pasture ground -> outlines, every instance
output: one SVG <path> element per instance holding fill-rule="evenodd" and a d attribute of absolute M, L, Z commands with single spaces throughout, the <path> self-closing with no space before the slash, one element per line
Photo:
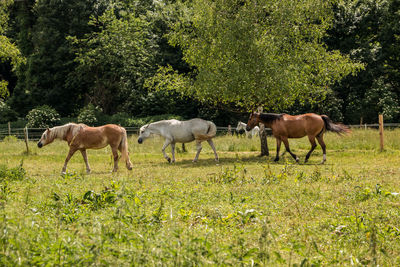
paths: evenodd
<path fill-rule="evenodd" d="M 66 143 L 58 141 L 41 149 L 37 149 L 35 142 L 30 142 L 31 154 L 25 156 L 25 142 L 9 139 L 0 143 L 0 265 L 130 265 L 139 266 L 170 265 L 283 265 L 287 266 L 312 265 L 367 265 L 400 266 L 400 194 L 400 130 L 385 131 L 385 152 L 379 152 L 379 135 L 377 130 L 354 130 L 350 136 L 340 137 L 328 133 L 325 137 L 328 151 L 326 165 L 320 165 L 322 154 L 319 145 L 307 164 L 296 164 L 287 153 L 277 164 L 272 161 L 275 154 L 275 140 L 269 138 L 271 157 L 258 158 L 259 140 L 224 136 L 214 138 L 220 158 L 220 163 L 214 163 L 212 151 L 205 142 L 198 163 L 191 163 L 195 153 L 194 143 L 187 144 L 188 153 L 176 153 L 176 164 L 168 164 L 161 154 L 162 140 L 158 138 L 149 139 L 139 146 L 134 135 L 129 138 L 131 160 L 134 165 L 133 171 L 128 171 L 120 162 L 120 172 L 112 174 L 111 149 L 89 150 L 88 155 L 92 170 L 90 175 L 85 174 L 85 166 L 79 151 L 69 162 L 67 175 L 61 177 L 60 173 L 68 148 Z M 310 146 L 307 138 L 290 141 L 292 150 L 303 160 Z"/>

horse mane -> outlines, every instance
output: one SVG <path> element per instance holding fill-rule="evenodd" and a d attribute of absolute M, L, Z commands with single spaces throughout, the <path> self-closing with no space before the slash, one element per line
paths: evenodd
<path fill-rule="evenodd" d="M 72 131 L 72 136 L 74 136 L 80 131 L 84 128 L 88 126 L 84 124 L 69 123 L 61 126 L 57 126 L 50 129 L 50 138 L 53 139 L 55 138 L 62 139 L 67 135 L 70 130 Z"/>
<path fill-rule="evenodd" d="M 259 117 L 260 121 L 261 121 L 265 123 L 271 123 L 282 118 L 284 114 L 267 113 L 260 113 Z"/>

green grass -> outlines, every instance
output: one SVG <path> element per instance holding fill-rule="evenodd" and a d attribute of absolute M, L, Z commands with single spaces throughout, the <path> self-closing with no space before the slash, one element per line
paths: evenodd
<path fill-rule="evenodd" d="M 287 153 L 277 164 L 272 161 L 275 155 L 275 140 L 269 138 L 271 157 L 258 158 L 259 140 L 225 136 L 217 137 L 215 142 L 220 158 L 220 163 L 214 162 L 211 148 L 205 142 L 198 163 L 191 163 L 195 153 L 194 143 L 187 144 L 188 153 L 176 153 L 176 164 L 168 164 L 161 154 L 163 140 L 159 138 L 148 139 L 140 146 L 134 136 L 129 139 L 131 160 L 134 165 L 133 171 L 127 171 L 121 163 L 119 173 L 110 173 L 112 166 L 110 149 L 89 150 L 88 155 L 93 174 L 85 175 L 85 167 L 81 154 L 77 153 L 70 161 L 67 175 L 60 174 L 68 148 L 65 142 L 56 142 L 39 150 L 32 141 L 30 155 L 25 155 L 25 142 L 10 139 L 0 143 L 0 265 L 148 265 L 302 265 L 366 265 L 395 266 L 400 264 L 400 195 L 394 194 L 400 191 L 400 130 L 385 131 L 385 152 L 379 152 L 379 133 L 374 130 L 354 130 L 350 136 L 342 137 L 326 134 L 327 163 L 321 166 L 322 154 L 319 145 L 307 164 L 296 164 Z M 303 160 L 310 146 L 307 138 L 290 141 L 292 150 Z"/>

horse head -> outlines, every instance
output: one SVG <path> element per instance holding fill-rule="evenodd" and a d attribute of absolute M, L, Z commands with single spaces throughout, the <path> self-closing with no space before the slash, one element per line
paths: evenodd
<path fill-rule="evenodd" d="M 146 124 L 148 125 L 145 125 L 140 128 L 138 142 L 140 144 L 142 144 L 144 140 L 150 136 L 151 132 L 148 128 L 149 128 L 150 124 Z"/>
<path fill-rule="evenodd" d="M 249 119 L 246 126 L 246 131 L 249 131 L 259 124 L 259 113 L 252 112 L 249 117 Z"/>
<path fill-rule="evenodd" d="M 44 146 L 53 142 L 54 141 L 54 137 L 52 137 L 51 132 L 51 131 L 48 127 L 42 135 L 41 138 L 38 143 L 37 146 L 40 148 Z"/>

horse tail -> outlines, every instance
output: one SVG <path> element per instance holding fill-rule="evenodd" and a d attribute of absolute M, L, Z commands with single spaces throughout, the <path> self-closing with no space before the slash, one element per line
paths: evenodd
<path fill-rule="evenodd" d="M 209 121 L 207 121 L 208 125 L 208 129 L 207 133 L 202 135 L 200 134 L 199 134 L 195 136 L 196 140 L 201 141 L 206 141 L 211 139 L 215 136 L 217 132 L 217 128 L 215 124 L 213 122 Z"/>
<path fill-rule="evenodd" d="M 120 127 L 122 131 L 122 138 L 119 147 L 120 152 L 121 150 L 121 158 L 126 161 L 126 166 L 128 170 L 132 170 L 132 164 L 129 158 L 128 146 L 128 142 L 127 135 L 125 128 L 121 127 Z"/>
<path fill-rule="evenodd" d="M 325 115 L 321 115 L 321 119 L 322 118 L 324 122 L 325 128 L 327 131 L 331 131 L 336 133 L 340 135 L 343 133 L 345 133 L 346 134 L 351 132 L 351 131 L 348 127 L 344 125 L 339 123 L 337 124 L 333 123 L 331 119 L 327 116 Z"/>

